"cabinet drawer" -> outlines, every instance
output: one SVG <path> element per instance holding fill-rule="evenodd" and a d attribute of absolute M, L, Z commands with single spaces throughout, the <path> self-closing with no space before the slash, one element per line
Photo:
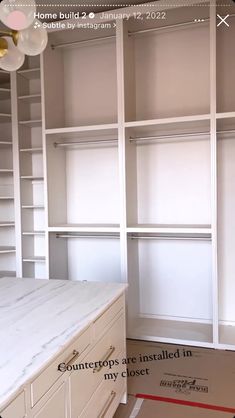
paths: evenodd
<path fill-rule="evenodd" d="M 85 407 L 87 403 L 100 384 L 105 379 L 104 374 L 116 371 L 117 367 L 113 364 L 110 363 L 113 368 L 109 368 L 109 366 L 103 367 L 97 364 L 96 368 L 91 367 L 75 370 L 70 377 L 71 403 L 72 418 L 77 417 Z M 113 361 L 118 359 L 120 364 L 120 357 L 121 353 L 125 352 L 125 318 L 124 313 L 122 313 L 103 337 L 82 361 L 81 365 L 89 364 L 95 367 L 94 363 L 100 361 Z"/>
<path fill-rule="evenodd" d="M 114 304 L 97 319 L 94 323 L 94 336 L 96 340 L 100 338 L 106 331 L 110 323 L 121 310 L 121 309 L 125 310 L 125 302 L 124 295 L 122 295 Z"/>
<path fill-rule="evenodd" d="M 107 380 L 103 380 L 83 411 L 80 415 L 72 415 L 72 418 L 112 418 L 120 402 L 122 397 L 126 390 L 126 378 L 121 377 L 121 371 L 125 370 L 125 366 L 120 365 L 115 367 L 115 372 L 119 371 L 119 376 L 115 382 Z M 124 357 L 124 354 L 121 355 Z"/>
<path fill-rule="evenodd" d="M 26 413 L 25 403 L 25 399 L 24 392 L 23 392 L 15 399 L 3 410 L 0 413 L 1 418 L 24 418 Z"/>
<path fill-rule="evenodd" d="M 63 372 L 58 370 L 58 365 L 62 363 L 64 365 L 77 360 L 75 359 L 80 357 L 78 356 L 85 351 L 85 350 L 91 343 L 92 336 L 91 335 L 91 329 L 90 327 L 84 332 L 59 356 L 32 382 L 31 387 L 31 402 L 32 408 L 41 398 L 60 377 L 62 376 Z"/>
<path fill-rule="evenodd" d="M 36 415 L 33 415 L 33 418 L 66 418 L 67 414 L 66 413 L 66 395 L 65 384 L 63 383 L 59 388 L 51 397 Z"/>

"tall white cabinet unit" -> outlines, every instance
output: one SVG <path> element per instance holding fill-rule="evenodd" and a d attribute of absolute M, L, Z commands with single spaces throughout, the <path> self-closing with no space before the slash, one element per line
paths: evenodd
<path fill-rule="evenodd" d="M 121 281 L 120 220 L 120 183 L 118 127 L 117 74 L 117 44 L 115 22 L 111 22 L 109 29 L 93 31 L 82 30 L 80 35 L 77 31 L 67 31 L 63 33 L 56 33 L 49 41 L 55 44 L 74 41 L 79 35 L 80 43 L 73 48 L 48 48 L 44 55 L 45 121 L 45 137 L 48 207 L 49 257 L 49 277 L 65 278 L 81 280 Z M 108 37 L 102 41 L 95 41 L 97 36 Z M 82 40 L 95 38 L 88 45 Z M 56 68 L 56 79 L 51 69 Z M 56 102 L 56 111 L 51 105 Z"/>
<path fill-rule="evenodd" d="M 41 88 L 38 81 L 27 81 L 17 86 L 20 141 L 22 255 L 25 275 L 62 279 L 83 280 L 123 281 L 128 283 L 128 337 L 149 340 L 230 349 L 235 348 L 235 310 L 233 300 L 235 266 L 234 259 L 234 161 L 235 104 L 233 87 L 234 59 L 233 38 L 235 34 L 235 4 L 223 6 L 210 2 L 190 0 L 186 8 L 176 4 L 166 6 L 164 1 L 123 9 L 127 19 L 121 19 L 119 14 L 96 15 L 91 24 L 101 24 L 100 29 L 52 30 L 49 36 L 49 45 L 40 60 Z M 17 78 L 33 73 L 35 62 L 30 61 Z M 223 16 L 229 14 L 229 27 L 218 22 L 217 13 Z M 37 212 L 45 215 L 45 224 L 38 224 Z M 42 108 L 36 102 L 41 94 Z M 43 270 L 38 270 L 39 261 L 43 263 Z M 40 128 L 31 126 L 32 122 L 40 124 Z"/>
<path fill-rule="evenodd" d="M 7 276 L 16 276 L 16 263 L 15 254 L 16 250 L 15 245 L 15 217 L 14 194 L 13 163 L 12 141 L 11 110 L 11 89 L 10 74 L 0 69 L 0 277 Z"/>
<path fill-rule="evenodd" d="M 19 186 L 20 194 L 19 198 L 20 214 L 20 228 L 21 268 L 23 277 L 46 278 L 45 259 L 45 222 L 44 199 L 44 178 L 43 159 L 42 136 L 41 86 L 41 74 L 39 57 L 29 57 L 25 62 L 23 67 L 18 70 L 15 76 L 15 83 L 16 89 L 15 93 L 16 109 L 16 122 L 18 126 L 18 147 L 19 169 Z"/>
<path fill-rule="evenodd" d="M 217 88 L 216 103 L 217 143 L 217 177 L 218 197 L 217 201 L 218 219 L 218 296 L 219 294 L 218 305 L 219 342 L 225 345 L 229 344 L 234 346 L 235 336 L 235 313 L 233 297 L 235 288 L 234 282 L 235 268 L 234 254 L 235 242 L 235 223 L 233 214 L 235 207 L 234 193 L 235 159 L 235 109 L 234 86 L 233 77 L 235 65 L 234 50 L 230 40 L 234 38 L 235 34 L 235 23 L 234 12 L 235 8 L 230 6 L 224 2 L 226 6 L 222 8 L 220 2 L 218 2 L 217 11 L 220 15 L 223 10 L 223 16 L 234 14 L 228 18 L 229 28 L 229 32 L 225 30 L 225 25 L 220 26 L 217 32 L 216 49 L 216 65 L 217 73 L 216 84 Z"/>
<path fill-rule="evenodd" d="M 128 280 L 130 285 L 129 330 L 131 336 L 170 342 L 176 340 L 192 341 L 196 344 L 210 345 L 213 340 L 213 289 L 212 266 L 211 161 L 210 138 L 210 28 L 209 19 L 210 13 L 208 5 L 204 3 L 203 7 L 186 7 L 160 12 L 157 22 L 145 15 L 145 25 L 141 19 L 131 18 L 123 24 L 124 40 L 125 153 L 126 173 L 126 206 L 128 273 Z M 205 19 L 205 23 L 181 24 L 194 21 L 198 17 Z M 149 14 L 154 17 L 154 11 Z"/>
<path fill-rule="evenodd" d="M 12 75 L 12 96 L 14 105 L 12 119 L 14 154 L 15 188 L 16 202 L 17 209 L 16 214 L 17 269 L 17 275 L 22 277 L 43 278 L 47 277 L 45 265 L 45 221 L 44 198 L 44 177 L 43 158 L 42 135 L 41 85 L 41 72 L 40 57 L 28 57 L 25 61 L 24 65 L 18 71 Z"/>

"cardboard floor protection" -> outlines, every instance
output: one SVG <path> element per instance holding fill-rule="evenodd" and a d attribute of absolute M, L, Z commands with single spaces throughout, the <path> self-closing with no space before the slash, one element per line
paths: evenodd
<path fill-rule="evenodd" d="M 127 346 L 127 357 L 130 361 L 127 365 L 129 375 L 128 382 L 128 405 L 120 405 L 116 413 L 115 418 L 219 418 L 235 418 L 235 352 L 154 343 L 129 340 Z"/>

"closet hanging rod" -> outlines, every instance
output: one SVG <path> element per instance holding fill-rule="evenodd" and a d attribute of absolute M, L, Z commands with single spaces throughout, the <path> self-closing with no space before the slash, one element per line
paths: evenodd
<path fill-rule="evenodd" d="M 100 235 L 92 235 L 70 234 L 58 234 L 57 232 L 56 237 L 57 238 L 87 238 L 110 239 L 119 239 L 119 235 Z"/>
<path fill-rule="evenodd" d="M 140 236 L 134 235 L 128 235 L 128 238 L 132 239 L 151 240 L 185 240 L 202 241 L 211 241 L 211 237 L 205 236 L 198 237 L 194 236 L 195 237 L 191 236 L 185 237 L 187 236 L 182 237 L 178 236 L 161 236 L 157 235 L 147 236 L 142 235 L 144 236 L 138 235 Z"/>
<path fill-rule="evenodd" d="M 130 32 L 128 32 L 128 36 L 133 36 L 144 33 L 148 33 L 158 31 L 167 29 L 171 29 L 179 27 L 194 25 L 198 23 L 201 23 L 209 21 L 209 18 L 207 18 L 202 21 L 204 22 L 199 22 L 191 21 L 185 22 L 169 25 L 164 26 L 155 28 L 144 29 Z"/>
<path fill-rule="evenodd" d="M 99 139 L 90 141 L 88 140 L 75 141 L 67 142 L 54 142 L 54 146 L 57 147 L 64 147 L 76 145 L 93 145 L 99 143 L 106 144 L 110 143 L 114 143 L 118 141 L 117 137 L 112 139 Z"/>
<path fill-rule="evenodd" d="M 178 134 L 162 135 L 156 136 L 136 137 L 130 137 L 129 140 L 131 142 L 143 141 L 152 140 L 169 139 L 188 138 L 193 138 L 193 137 L 210 135 L 210 132 L 206 131 L 208 132 L 201 132 L 191 133 L 187 134 L 187 133 Z M 235 133 L 235 130 L 220 130 L 222 131 L 217 131 L 217 134 L 224 134 Z"/>
<path fill-rule="evenodd" d="M 53 50 L 57 48 L 69 47 L 72 46 L 90 43 L 90 42 L 94 42 L 104 40 L 111 39 L 116 37 L 116 35 L 109 35 L 111 36 L 106 36 L 94 38 L 89 39 L 85 40 L 76 41 L 63 43 L 57 44 L 51 44 L 51 47 Z"/>
<path fill-rule="evenodd" d="M 201 136 L 210 135 L 210 132 L 200 132 L 196 133 L 185 134 L 187 133 L 180 134 L 176 134 L 162 135 L 155 136 L 137 137 L 130 137 L 129 140 L 131 142 L 141 141 L 148 140 L 168 139 L 171 139 L 176 138 L 174 139 L 182 138 L 186 138 L 190 137 Z"/>
<path fill-rule="evenodd" d="M 201 19 L 201 21 L 189 21 L 175 24 L 163 26 L 161 27 L 145 29 L 129 32 L 128 31 L 128 36 L 133 36 L 144 33 L 148 33 L 156 31 L 158 31 L 166 29 L 171 29 L 179 27 L 194 25 L 198 23 L 202 23 L 210 21 L 210 18 L 204 18 L 206 19 Z M 235 15 L 235 14 L 229 14 L 229 17 L 234 17 Z"/>
<path fill-rule="evenodd" d="M 51 48 L 53 49 L 67 47 L 78 45 L 85 44 L 92 42 L 100 41 L 109 39 L 116 38 L 116 35 L 108 35 L 110 36 L 106 36 L 94 38 L 89 38 L 91 39 L 69 42 L 62 43 L 56 44 L 51 44 Z M 197 23 L 203 23 L 201 22 L 190 21 L 188 22 L 184 22 L 172 25 L 169 25 L 157 28 L 152 28 L 130 32 L 128 32 L 128 36 L 134 36 L 137 34 L 145 33 L 162 30 L 167 29 L 172 29 L 170 28 L 185 26 L 194 25 Z M 203 22 L 207 22 L 211 19 L 207 18 L 203 20 Z M 230 14 L 229 17 L 234 17 L 235 15 L 235 14 Z"/>

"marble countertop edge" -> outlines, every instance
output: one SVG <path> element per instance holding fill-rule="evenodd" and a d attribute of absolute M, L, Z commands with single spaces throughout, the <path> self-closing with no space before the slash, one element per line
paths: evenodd
<path fill-rule="evenodd" d="M 124 283 L 116 283 L 113 285 L 120 285 L 115 291 L 115 295 L 107 301 L 101 306 L 91 311 L 83 320 L 79 320 L 77 328 L 73 329 L 70 336 L 66 340 L 65 342 L 58 346 L 49 355 L 46 359 L 42 361 L 41 365 L 32 370 L 19 385 L 19 386 L 5 394 L 1 395 L 1 389 L 0 392 L 0 411 L 3 409 L 19 395 L 29 383 L 42 373 L 56 358 L 58 356 L 70 346 L 84 331 L 107 310 L 112 304 L 116 300 L 120 297 L 123 292 L 127 289 L 128 285 Z M 60 280 L 53 280 L 54 283 L 59 282 L 64 282 Z M 104 283 L 104 287 L 108 283 Z M 23 279 L 16 279 L 19 280 L 25 280 Z M 0 285 L 2 280 L 0 279 Z M 36 279 L 30 279 L 31 281 Z M 94 282 L 95 285 L 98 282 Z M 25 279 L 26 281 L 29 279 Z"/>

